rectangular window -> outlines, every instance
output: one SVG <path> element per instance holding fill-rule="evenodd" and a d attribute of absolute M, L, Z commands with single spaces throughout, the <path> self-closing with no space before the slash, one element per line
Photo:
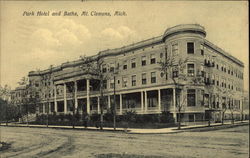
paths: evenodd
<path fill-rule="evenodd" d="M 194 66 L 194 64 L 187 64 L 187 70 L 188 76 L 194 76 L 195 71 Z"/>
<path fill-rule="evenodd" d="M 177 55 L 178 53 L 178 43 L 174 43 L 176 44 L 172 44 L 172 55 Z"/>
<path fill-rule="evenodd" d="M 151 72 L 151 83 L 156 83 L 156 72 Z"/>
<path fill-rule="evenodd" d="M 211 77 L 211 84 L 214 85 L 215 85 L 215 75 L 212 74 Z"/>
<path fill-rule="evenodd" d="M 110 81 L 110 88 L 114 88 L 114 80 L 112 78 Z"/>
<path fill-rule="evenodd" d="M 128 85 L 127 86 L 128 81 L 127 83 L 127 77 L 123 77 L 122 79 L 123 83 L 122 82 L 122 87 L 127 87 Z"/>
<path fill-rule="evenodd" d="M 123 64 L 123 69 L 126 70 L 127 68 L 127 64 L 125 64 L 124 66 Z"/>
<path fill-rule="evenodd" d="M 178 76 L 178 70 L 174 70 L 173 73 L 173 78 L 179 77 Z"/>
<path fill-rule="evenodd" d="M 154 54 L 150 54 L 152 55 L 149 57 L 151 57 L 150 62 L 151 64 L 155 64 L 156 63 L 156 59 Z"/>
<path fill-rule="evenodd" d="M 110 72 L 114 72 L 114 69 L 115 65 L 116 64 L 112 63 L 110 65 Z"/>
<path fill-rule="evenodd" d="M 188 42 L 187 45 L 187 53 L 190 54 L 194 54 L 194 43 L 192 42 Z"/>
<path fill-rule="evenodd" d="M 131 68 L 136 68 L 136 61 L 135 60 L 137 59 L 134 58 L 132 59 L 131 60 Z"/>
<path fill-rule="evenodd" d="M 146 64 L 146 56 L 142 56 L 141 62 L 142 66 L 145 66 Z"/>
<path fill-rule="evenodd" d="M 142 84 L 146 84 L 147 83 L 146 74 L 147 73 L 143 73 L 142 76 Z"/>
<path fill-rule="evenodd" d="M 201 52 L 202 57 L 204 54 L 204 45 L 201 44 L 200 46 Z"/>
<path fill-rule="evenodd" d="M 136 75 L 133 75 L 132 78 L 132 86 L 136 86 Z"/>
<path fill-rule="evenodd" d="M 107 71 L 106 65 L 103 65 L 102 68 L 102 72 L 104 73 L 108 72 Z"/>
<path fill-rule="evenodd" d="M 152 96 L 152 98 L 150 97 L 146 99 L 148 100 L 147 101 L 148 107 L 156 107 L 157 105 L 157 98 L 153 98 Z"/>
<path fill-rule="evenodd" d="M 107 89 L 107 80 L 103 80 L 103 88 L 106 89 Z"/>
<path fill-rule="evenodd" d="M 205 91 L 203 90 L 201 90 L 201 99 L 202 97 L 201 102 L 201 106 L 204 106 L 205 103 L 204 96 Z"/>
<path fill-rule="evenodd" d="M 204 105 L 205 107 L 209 107 L 209 94 L 204 94 Z"/>
<path fill-rule="evenodd" d="M 172 69 L 172 77 L 175 78 L 179 76 L 179 73 L 178 66 L 173 66 Z"/>
<path fill-rule="evenodd" d="M 195 89 L 188 89 L 187 92 L 187 106 L 196 106 L 196 100 L 195 93 Z"/>

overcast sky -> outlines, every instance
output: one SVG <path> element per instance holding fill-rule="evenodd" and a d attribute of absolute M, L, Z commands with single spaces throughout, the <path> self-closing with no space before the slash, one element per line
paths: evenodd
<path fill-rule="evenodd" d="M 207 34 L 207 39 L 232 55 L 244 62 L 245 66 L 244 73 L 244 88 L 248 89 L 248 3 L 243 1 L 239 2 L 189 2 L 181 2 L 177 1 L 173 2 L 154 1 L 148 2 L 143 1 L 135 2 L 130 1 L 128 2 L 79 2 L 18 2 L 1 2 L 1 72 L 1 85 L 8 84 L 12 89 L 16 87 L 20 78 L 27 75 L 29 71 L 48 68 L 52 64 L 55 66 L 65 62 L 78 59 L 82 55 L 93 55 L 102 50 L 116 48 L 142 40 L 156 36 L 162 35 L 167 28 L 178 24 L 197 23 L 205 27 Z M 23 11 L 51 11 L 78 11 L 79 17 L 67 17 L 63 16 L 53 17 L 23 16 Z M 112 14 L 116 11 L 125 11 L 127 16 L 118 17 L 114 16 L 108 17 L 88 16 L 80 16 L 82 11 L 110 12 Z"/>

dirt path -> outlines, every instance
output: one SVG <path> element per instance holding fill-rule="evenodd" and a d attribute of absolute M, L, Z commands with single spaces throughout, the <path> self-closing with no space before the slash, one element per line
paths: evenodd
<path fill-rule="evenodd" d="M 152 157 L 154 156 L 167 157 L 235 157 L 239 158 L 240 157 L 244 158 L 248 157 L 248 149 L 249 145 L 248 138 L 248 125 L 234 128 L 207 132 L 188 132 L 172 134 L 163 134 L 145 135 L 118 133 L 99 132 L 89 131 L 60 130 L 52 129 L 27 128 L 19 127 L 0 127 L 1 129 L 2 141 L 11 143 L 11 148 L 0 153 L 1 157 L 26 157 L 54 157 L 52 158 L 61 157 L 94 157 L 99 154 L 107 154 L 140 155 Z"/>

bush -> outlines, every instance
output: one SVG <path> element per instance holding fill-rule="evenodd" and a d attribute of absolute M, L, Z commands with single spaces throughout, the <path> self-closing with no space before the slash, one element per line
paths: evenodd
<path fill-rule="evenodd" d="M 107 110 L 107 111 L 104 115 L 103 117 L 105 121 L 110 122 L 114 121 L 113 120 L 113 114 L 111 110 Z"/>
<path fill-rule="evenodd" d="M 59 120 L 57 121 L 64 121 L 64 114 L 59 114 L 58 117 Z"/>
<path fill-rule="evenodd" d="M 75 114 L 75 119 L 76 121 L 80 121 L 81 117 L 81 116 L 78 110 Z"/>
<path fill-rule="evenodd" d="M 128 122 L 136 122 L 136 115 L 137 115 L 135 111 L 126 111 L 123 115 L 123 121 Z"/>
<path fill-rule="evenodd" d="M 169 112 L 165 111 L 164 110 L 160 116 L 160 122 L 163 123 L 174 123 L 175 121 L 172 114 Z"/>
<path fill-rule="evenodd" d="M 88 126 L 90 118 L 88 114 L 87 113 L 83 113 L 82 116 L 83 121 L 83 125 L 86 129 Z"/>
<path fill-rule="evenodd" d="M 98 122 L 100 119 L 100 114 L 96 113 L 94 113 L 90 116 L 90 120 L 94 122 Z"/>

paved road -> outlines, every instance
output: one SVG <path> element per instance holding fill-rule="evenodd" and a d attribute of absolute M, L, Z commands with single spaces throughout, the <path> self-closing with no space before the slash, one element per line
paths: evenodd
<path fill-rule="evenodd" d="M 249 126 L 243 126 L 215 131 L 203 132 L 189 132 L 170 134 L 130 134 L 120 133 L 100 132 L 90 131 L 72 130 L 50 129 L 31 128 L 19 127 L 5 127 L 1 127 L 1 141 L 11 143 L 11 148 L 4 151 L 0 151 L 0 157 L 16 157 L 20 158 L 35 157 L 49 157 L 53 158 L 60 157 L 84 157 L 95 157 L 99 154 L 115 154 L 134 155 L 130 157 L 137 155 L 144 155 L 141 157 L 155 157 L 159 156 L 166 157 L 209 157 L 213 158 L 217 157 L 222 158 L 224 157 L 229 158 L 235 157 L 240 158 L 247 158 L 249 149 L 248 132 Z"/>

